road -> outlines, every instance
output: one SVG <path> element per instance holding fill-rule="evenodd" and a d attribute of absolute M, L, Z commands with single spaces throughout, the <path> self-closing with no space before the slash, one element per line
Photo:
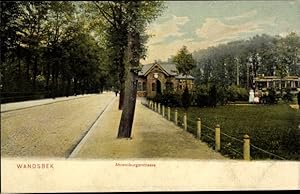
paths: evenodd
<path fill-rule="evenodd" d="M 211 149 L 204 143 L 196 139 L 190 134 L 141 104 L 141 99 L 137 99 L 136 109 L 132 133 L 132 139 L 117 139 L 118 126 L 122 112 L 118 110 L 118 97 L 113 93 L 105 93 L 98 95 L 91 95 L 84 97 L 76 97 L 71 100 L 61 99 L 53 104 L 46 100 L 44 104 L 36 102 L 32 103 L 26 102 L 27 106 L 21 103 L 20 106 L 11 106 L 9 111 L 1 113 L 1 152 L 3 157 L 30 157 L 63 158 L 86 159 L 108 159 L 141 158 L 154 158 L 158 159 L 162 158 L 193 159 L 226 159 L 225 157 Z"/>
<path fill-rule="evenodd" d="M 6 104 L 6 109 L 11 111 L 1 113 L 1 154 L 5 157 L 25 157 L 68 157 L 71 151 L 109 102 L 116 98 L 113 93 L 104 93 L 99 95 L 95 95 L 79 96 L 70 98 L 48 99 L 44 100 L 27 102 Z"/>

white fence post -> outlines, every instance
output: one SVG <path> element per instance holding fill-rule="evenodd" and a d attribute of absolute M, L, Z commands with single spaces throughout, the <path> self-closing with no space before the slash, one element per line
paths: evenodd
<path fill-rule="evenodd" d="M 174 119 L 175 125 L 178 125 L 178 110 L 176 108 L 174 115 Z"/>
<path fill-rule="evenodd" d="M 201 139 L 201 120 L 202 119 L 198 118 L 197 123 L 197 135 L 198 139 Z"/>
<path fill-rule="evenodd" d="M 220 151 L 221 146 L 220 131 L 220 126 L 221 125 L 217 124 L 215 130 L 215 149 L 216 151 Z"/>
<path fill-rule="evenodd" d="M 187 113 L 184 113 L 183 121 L 184 123 L 184 130 L 187 130 Z"/>
<path fill-rule="evenodd" d="M 245 133 L 244 137 L 243 141 L 244 139 L 243 152 L 243 156 L 244 160 L 246 160 L 250 161 L 250 137 L 246 134 Z"/>

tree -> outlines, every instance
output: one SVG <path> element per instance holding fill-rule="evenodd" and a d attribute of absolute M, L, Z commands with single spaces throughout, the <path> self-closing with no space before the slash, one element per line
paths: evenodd
<path fill-rule="evenodd" d="M 135 106 L 136 102 L 137 88 L 137 78 L 138 72 L 140 68 L 140 60 L 143 56 L 144 52 L 144 47 L 145 39 L 143 42 L 142 37 L 146 30 L 147 24 L 154 20 L 162 10 L 163 6 L 163 3 L 159 1 L 148 1 L 150 2 L 142 1 L 133 1 L 126 3 L 126 6 L 129 20 L 128 27 L 128 50 L 127 57 L 128 66 L 126 69 L 126 79 L 124 100 L 124 104 L 119 127 L 118 134 L 118 138 L 130 138 L 134 116 Z"/>
<path fill-rule="evenodd" d="M 195 68 L 196 67 L 196 63 L 194 59 L 193 58 L 192 54 L 188 51 L 186 46 L 183 46 L 178 52 L 177 54 L 173 59 L 176 65 L 176 67 L 179 72 L 180 73 L 187 77 L 187 76 L 191 74 L 191 70 Z M 188 83 L 186 78 L 186 86 L 182 95 L 181 99 L 183 107 L 187 110 L 190 105 L 190 96 L 188 88 Z"/>
<path fill-rule="evenodd" d="M 20 18 L 20 22 L 22 22 L 22 30 L 23 38 L 22 43 L 24 44 L 27 51 L 26 62 L 27 67 L 26 71 L 28 80 L 32 79 L 32 89 L 35 93 L 36 89 L 36 79 L 41 70 L 40 63 L 41 65 L 41 55 L 43 46 L 43 42 L 45 38 L 45 33 L 47 28 L 45 24 L 48 18 L 48 12 L 50 8 L 49 2 L 29 2 L 20 7 L 25 11 Z M 30 76 L 30 71 L 32 73 Z"/>
<path fill-rule="evenodd" d="M 53 98 L 57 95 L 58 85 L 58 77 L 60 73 L 63 73 L 62 77 L 63 79 L 62 83 L 64 84 L 66 78 L 68 81 L 68 88 L 70 85 L 70 80 L 69 72 L 65 71 L 69 68 L 62 67 L 67 65 L 62 59 L 64 54 L 63 53 L 62 44 L 61 44 L 63 40 L 68 40 L 71 36 L 67 32 L 68 27 L 75 22 L 77 23 L 79 21 L 74 21 L 75 9 L 75 5 L 70 2 L 58 1 L 54 1 L 49 3 L 50 9 L 48 14 L 48 18 L 46 22 L 46 39 L 45 43 L 47 46 L 44 53 L 48 59 L 46 62 L 43 74 L 45 75 L 46 83 L 45 90 L 50 93 L 50 87 Z M 51 88 L 50 85 L 50 79 L 51 81 Z"/>
<path fill-rule="evenodd" d="M 21 65 L 21 61 L 20 59 L 22 54 L 20 44 L 21 35 L 18 33 L 22 30 L 20 24 L 18 23 L 18 19 L 23 12 L 19 5 L 25 2 L 5 2 L 1 1 L 0 4 L 1 19 L 0 32 L 0 41 L 1 47 L 0 45 L 1 73 L 0 77 L 1 83 L 1 90 L 4 91 L 10 90 L 13 91 L 17 88 L 17 85 L 21 85 L 22 81 L 21 79 L 22 75 Z M 17 68 L 17 74 L 13 73 Z"/>
<path fill-rule="evenodd" d="M 123 107 L 124 98 L 125 82 L 125 61 L 126 51 L 128 44 L 128 31 L 129 19 L 127 11 L 127 7 L 128 3 L 121 1 L 111 1 L 103 2 L 95 1 L 89 5 L 88 10 L 90 10 L 100 14 L 100 18 L 106 22 L 100 22 L 100 29 L 104 24 L 106 33 L 105 35 L 107 40 L 107 47 L 110 51 L 109 54 L 111 61 L 112 66 L 111 67 L 111 73 L 118 72 L 119 81 L 119 85 L 113 85 L 117 88 L 120 88 L 119 109 L 121 110 Z"/>
<path fill-rule="evenodd" d="M 217 89 L 215 85 L 214 85 L 210 88 L 209 93 L 209 105 L 213 107 L 216 107 L 217 103 Z"/>
<path fill-rule="evenodd" d="M 184 91 L 181 97 L 182 106 L 187 110 L 189 107 L 191 103 L 191 97 L 189 93 L 188 87 L 185 87 Z"/>
<path fill-rule="evenodd" d="M 198 83 L 207 85 L 211 83 L 218 85 L 223 85 L 227 87 L 238 82 L 243 87 L 248 89 L 250 85 L 252 86 L 251 81 L 253 84 L 253 78 L 263 74 L 270 76 L 276 75 L 280 77 L 281 73 L 284 76 L 288 74 L 293 75 L 299 75 L 300 69 L 299 60 L 300 52 L 299 54 L 300 39 L 299 34 L 291 33 L 285 37 L 275 36 L 271 36 L 264 34 L 255 36 L 247 40 L 235 41 L 201 50 L 194 51 L 193 56 L 197 62 L 197 71 L 193 73 Z"/>
<path fill-rule="evenodd" d="M 298 108 L 299 110 L 300 108 L 300 90 L 297 94 Z"/>
<path fill-rule="evenodd" d="M 14 50 L 16 50 L 21 37 L 18 33 L 21 29 L 20 25 L 18 24 L 17 20 L 20 16 L 22 13 L 22 9 L 21 11 L 20 6 L 21 2 L 5 2 L 1 1 L 0 3 L 1 19 L 1 29 L 0 27 L 1 33 L 0 35 L 1 39 L 1 48 L 0 46 L 1 52 L 0 51 L 1 57 L 1 63 L 5 62 L 8 54 Z"/>
<path fill-rule="evenodd" d="M 194 59 L 193 58 L 192 54 L 188 51 L 186 46 L 183 46 L 178 52 L 176 56 L 174 56 L 173 61 L 175 62 L 177 70 L 185 76 L 189 75 L 192 72 L 190 71 L 196 67 L 196 63 Z M 186 88 L 187 86 L 187 80 L 186 82 Z"/>
<path fill-rule="evenodd" d="M 50 97 L 46 94 L 52 89 L 52 97 L 67 95 L 68 96 L 72 90 L 77 93 L 96 92 L 104 88 L 108 84 L 104 78 L 108 73 L 107 51 L 103 47 L 105 40 L 97 38 L 103 36 L 103 33 L 99 33 L 97 37 L 93 36 L 92 30 L 88 25 L 93 22 L 82 15 L 81 3 L 57 1 L 55 2 L 1 2 L 1 79 L 2 85 L 1 92 L 6 96 L 14 99 L 19 96 L 24 96 L 28 99 L 33 99 L 38 92 L 41 97 Z M 22 97 L 18 100 L 26 99 Z"/>

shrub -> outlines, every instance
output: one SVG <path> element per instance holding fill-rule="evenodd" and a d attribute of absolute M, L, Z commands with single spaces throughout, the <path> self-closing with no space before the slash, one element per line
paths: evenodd
<path fill-rule="evenodd" d="M 269 88 L 265 95 L 263 95 L 260 99 L 261 103 L 268 104 L 276 104 L 278 100 L 277 101 L 277 97 L 276 92 L 274 88 L 270 88 L 270 90 Z"/>
<path fill-rule="evenodd" d="M 154 97 L 147 97 L 147 100 L 151 100 L 155 102 L 161 103 L 163 105 L 173 107 L 181 107 L 181 95 L 176 93 L 171 92 L 167 92 L 163 94 L 158 94 Z"/>
<path fill-rule="evenodd" d="M 289 88 L 287 88 L 285 92 L 286 92 L 283 97 L 283 100 L 286 102 L 292 102 L 293 100 L 293 94 L 291 93 L 291 89 Z"/>
<path fill-rule="evenodd" d="M 228 96 L 228 101 L 246 101 L 248 98 L 248 93 L 246 89 L 235 85 L 232 85 L 228 87 L 227 91 L 228 95 L 227 98 Z"/>
<path fill-rule="evenodd" d="M 200 107 L 208 106 L 209 104 L 208 99 L 209 101 L 209 87 L 205 85 L 201 85 L 197 86 L 196 92 L 194 100 L 196 105 Z"/>
<path fill-rule="evenodd" d="M 189 93 L 188 87 L 185 87 L 184 91 L 181 97 L 181 101 L 182 105 L 185 109 L 188 109 L 189 105 L 190 107 L 191 101 L 191 97 Z"/>
<path fill-rule="evenodd" d="M 216 107 L 217 103 L 217 90 L 215 85 L 214 85 L 210 88 L 209 93 L 209 98 L 208 102 L 209 106 L 214 107 Z"/>
<path fill-rule="evenodd" d="M 216 100 L 217 98 L 217 103 L 221 103 L 219 104 L 223 105 L 227 104 L 228 100 L 228 96 L 229 94 L 226 88 L 222 86 L 221 86 L 217 88 L 217 96 Z"/>

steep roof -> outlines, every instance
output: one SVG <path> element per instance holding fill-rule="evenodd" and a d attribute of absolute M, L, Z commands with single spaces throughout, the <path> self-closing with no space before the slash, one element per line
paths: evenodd
<path fill-rule="evenodd" d="M 154 65 L 152 64 L 145 64 L 147 65 L 142 65 L 142 70 L 137 74 L 140 76 L 146 75 L 144 74 Z"/>
<path fill-rule="evenodd" d="M 139 76 L 145 76 L 152 70 L 150 69 L 156 65 L 159 67 L 165 72 L 169 75 L 174 76 L 178 75 L 178 72 L 175 64 L 171 64 L 163 63 L 161 64 L 157 63 L 154 63 L 150 64 L 144 65 L 143 64 L 142 69 L 139 73 Z"/>

